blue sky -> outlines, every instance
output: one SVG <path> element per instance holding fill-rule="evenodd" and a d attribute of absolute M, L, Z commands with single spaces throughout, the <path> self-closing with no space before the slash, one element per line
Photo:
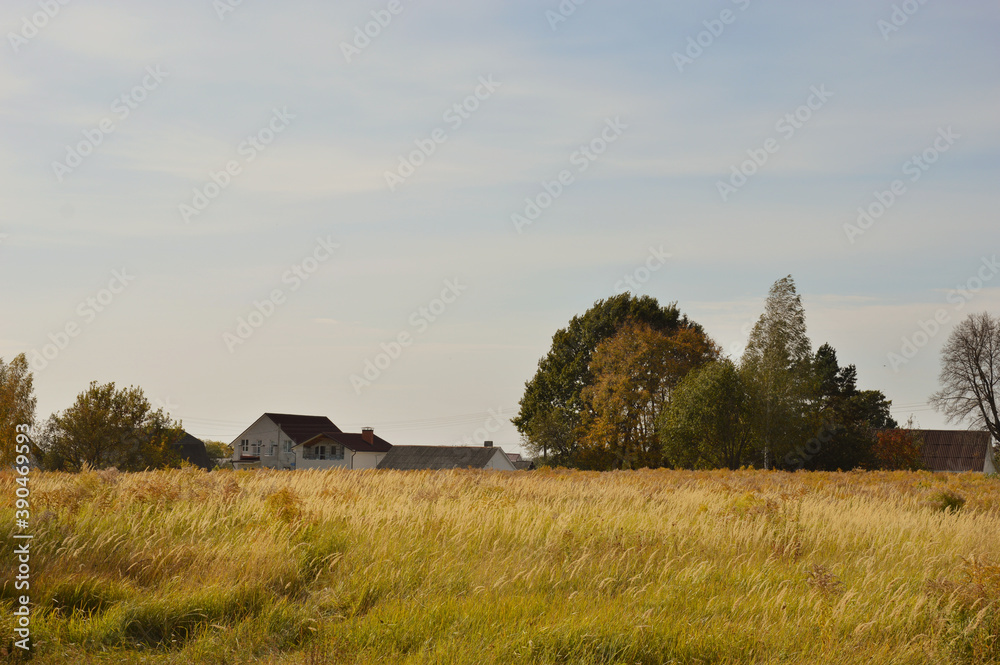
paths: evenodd
<path fill-rule="evenodd" d="M 554 332 L 632 275 L 640 293 L 675 302 L 731 353 L 738 353 L 773 281 L 791 273 L 803 297 L 813 346 L 833 343 L 843 364 L 857 363 L 860 387 L 884 390 L 902 421 L 912 412 L 925 428 L 945 425 L 924 403 L 937 386 L 939 350 L 952 326 L 973 311 L 1000 311 L 996 183 L 1000 164 L 1000 8 L 995 3 L 891 2 L 584 2 L 558 23 L 559 2 L 407 2 L 335 2 L 246 0 L 219 13 L 226 0 L 39 2 L 8 0 L 0 9 L 6 48 L 0 58 L 0 269 L 4 281 L 0 357 L 47 350 L 52 357 L 35 374 L 40 416 L 66 408 L 91 380 L 139 385 L 198 436 L 230 440 L 264 411 L 326 414 L 346 430 L 371 425 L 393 443 L 450 444 L 485 433 L 509 450 L 517 449 L 518 433 L 489 412 L 510 418 Z M 573 178 L 530 225 L 515 228 L 511 215 L 519 214 L 565 171 Z M 348 60 L 342 47 L 376 18 L 387 24 Z M 390 189 L 385 176 L 419 148 L 413 173 Z M 861 208 L 877 210 L 886 208 L 862 233 L 846 233 Z M 214 195 L 202 211 L 184 216 L 182 205 L 194 206 L 196 190 Z M 753 174 L 723 198 L 733 167 Z M 385 365 L 368 385 L 360 385 L 367 362 Z M 913 358 L 902 358 L 903 338 L 915 341 Z M 647 271 L 651 250 L 670 256 Z M 792 132 L 778 122 L 799 113 Z"/>

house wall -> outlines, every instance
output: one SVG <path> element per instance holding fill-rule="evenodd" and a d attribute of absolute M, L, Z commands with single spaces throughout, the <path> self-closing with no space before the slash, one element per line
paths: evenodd
<path fill-rule="evenodd" d="M 991 442 L 987 449 L 987 452 L 984 469 L 984 473 L 989 474 L 997 474 L 996 461 L 996 456 L 993 451 L 994 447 Z"/>
<path fill-rule="evenodd" d="M 262 448 L 259 453 L 261 468 L 293 468 L 295 460 L 293 453 L 284 453 L 285 441 L 291 441 L 270 418 L 262 417 L 233 442 L 233 460 L 239 460 L 242 449 L 241 443 L 243 439 L 249 439 L 250 445 L 249 455 L 253 455 L 259 441 Z M 272 446 L 274 446 L 275 454 L 271 455 Z"/>
<path fill-rule="evenodd" d="M 294 468 L 299 469 L 329 469 L 333 468 L 362 469 L 374 469 L 386 453 L 358 452 L 353 455 L 353 467 L 352 464 L 352 451 L 346 448 L 343 460 L 310 460 L 299 458 Z M 301 451 L 302 447 L 298 447 L 295 452 Z"/>
<path fill-rule="evenodd" d="M 500 448 L 496 448 L 497 452 L 492 457 L 489 462 L 484 468 L 488 469 L 510 471 L 514 471 L 516 469 L 504 452 Z"/>

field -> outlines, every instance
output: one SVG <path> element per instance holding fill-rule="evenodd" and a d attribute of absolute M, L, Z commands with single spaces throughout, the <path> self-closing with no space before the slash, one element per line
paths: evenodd
<path fill-rule="evenodd" d="M 131 474 L 109 471 L 31 476 L 31 579 L 33 663 L 273 664 L 378 663 L 1000 663 L 1000 480 L 972 474 L 712 472 L 639 471 L 600 474 L 585 472 L 205 472 L 182 470 Z M 0 662 L 14 661 L 14 588 L 14 475 L 0 475 L 0 516 L 3 528 Z"/>

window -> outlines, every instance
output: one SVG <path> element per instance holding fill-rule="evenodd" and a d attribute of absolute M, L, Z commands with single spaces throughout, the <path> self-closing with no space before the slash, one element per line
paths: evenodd
<path fill-rule="evenodd" d="M 284 443 L 284 452 L 287 453 L 291 453 L 293 445 L 291 440 L 285 440 Z"/>
<path fill-rule="evenodd" d="M 260 455 L 263 449 L 263 444 L 262 440 L 258 440 L 257 439 L 256 444 L 254 447 L 254 454 L 259 455 Z"/>
<path fill-rule="evenodd" d="M 332 447 L 331 456 L 333 459 L 342 460 L 344 459 L 344 446 L 340 445 L 336 445 Z"/>
<path fill-rule="evenodd" d="M 269 456 L 273 456 L 272 457 L 276 455 L 276 446 L 273 442 L 270 444 L 269 451 Z"/>
<path fill-rule="evenodd" d="M 327 459 L 326 458 L 326 446 L 319 446 L 317 447 L 318 451 L 318 459 L 323 460 Z"/>
<path fill-rule="evenodd" d="M 245 453 L 249 453 L 249 441 L 248 439 L 244 439 L 242 440 L 241 441 L 241 451 Z"/>

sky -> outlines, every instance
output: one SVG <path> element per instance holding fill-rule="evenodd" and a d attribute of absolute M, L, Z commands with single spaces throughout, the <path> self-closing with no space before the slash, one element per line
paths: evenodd
<path fill-rule="evenodd" d="M 937 387 L 940 351 L 953 327 L 973 311 L 1000 312 L 997 209 L 1000 166 L 1000 5 L 994 2 L 851 0 L 835 3 L 745 0 L 611 3 L 605 0 L 320 2 L 313 0 L 5 0 L 0 7 L 0 192 L 1 358 L 27 353 L 33 362 L 39 418 L 67 408 L 91 381 L 138 387 L 198 437 L 231 441 L 265 411 L 325 415 L 347 432 L 369 426 L 393 444 L 479 444 L 486 437 L 512 453 L 522 448 L 510 419 L 553 334 L 596 302 L 626 290 L 676 305 L 737 358 L 772 283 L 790 273 L 802 297 L 812 346 L 832 343 L 842 365 L 856 364 L 860 388 L 883 390 L 897 419 L 929 428 L 948 426 L 926 403 Z"/>

